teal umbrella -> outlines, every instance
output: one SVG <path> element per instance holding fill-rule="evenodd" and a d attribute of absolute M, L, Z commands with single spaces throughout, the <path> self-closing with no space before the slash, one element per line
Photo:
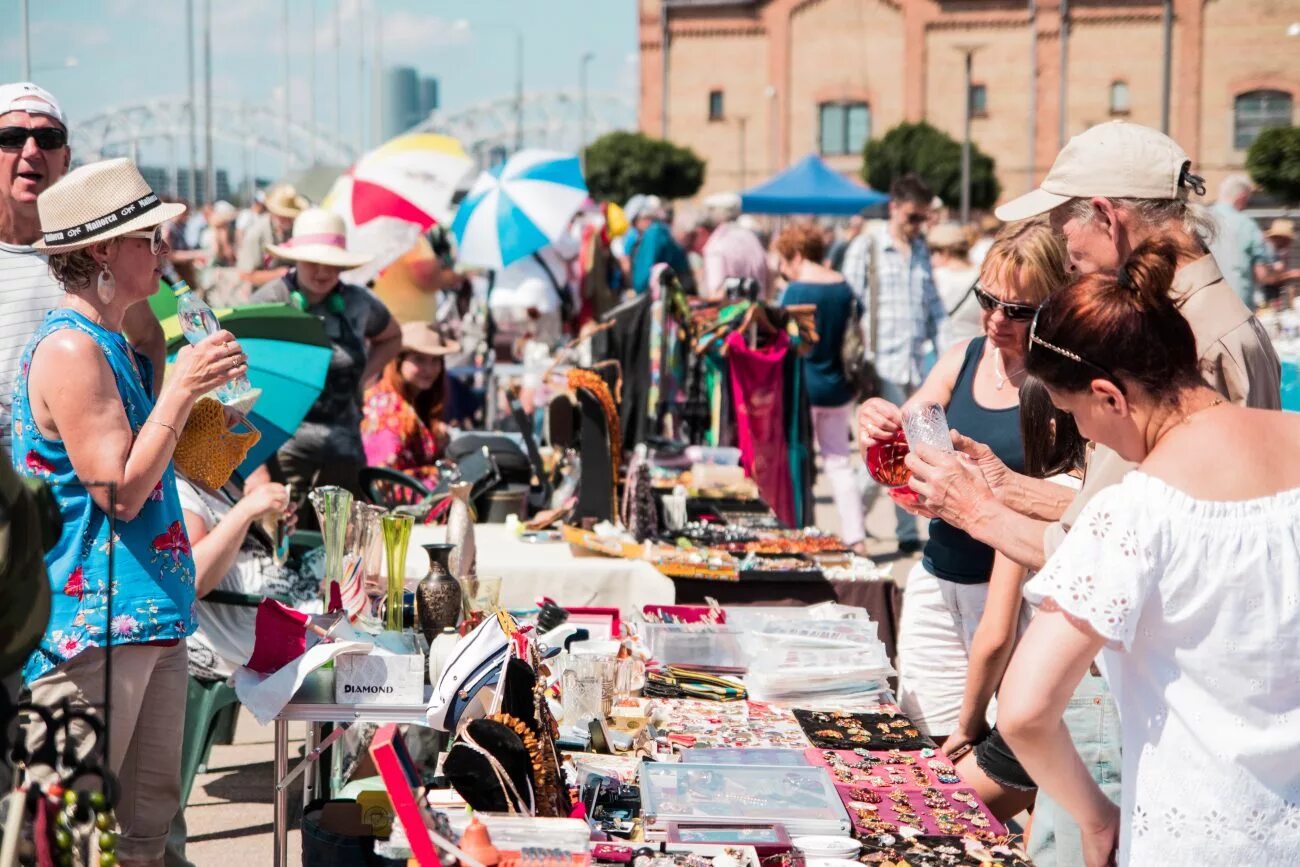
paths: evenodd
<path fill-rule="evenodd" d="M 277 449 L 291 438 L 323 388 L 333 349 L 318 318 L 285 304 L 260 304 L 215 311 L 223 327 L 235 335 L 248 357 L 250 383 L 262 393 L 249 414 L 250 421 L 261 433 L 261 438 L 250 450 L 238 471 L 244 477 L 263 464 Z M 170 353 L 174 354 L 186 341 L 174 316 L 162 321 Z"/>

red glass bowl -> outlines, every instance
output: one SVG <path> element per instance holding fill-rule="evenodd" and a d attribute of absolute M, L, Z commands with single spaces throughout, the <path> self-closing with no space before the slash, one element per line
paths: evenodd
<path fill-rule="evenodd" d="M 920 505 L 919 495 L 909 487 L 905 486 L 889 489 L 888 494 L 896 503 L 905 507 L 910 507 L 914 508 Z"/>
<path fill-rule="evenodd" d="M 870 475 L 877 483 L 892 488 L 906 485 L 912 475 L 905 463 L 905 459 L 909 452 L 907 441 L 901 429 L 891 441 L 874 444 L 867 449 L 866 458 L 867 467 Z"/>

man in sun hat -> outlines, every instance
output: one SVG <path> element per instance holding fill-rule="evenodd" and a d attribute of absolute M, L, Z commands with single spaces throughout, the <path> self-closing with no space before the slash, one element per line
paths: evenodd
<path fill-rule="evenodd" d="M 47 313 L 64 300 L 64 290 L 49 272 L 45 255 L 30 246 L 41 236 L 37 197 L 65 174 L 70 164 L 66 119 L 53 95 L 32 83 L 0 84 L 0 453 L 0 459 L 10 459 L 12 389 L 23 349 Z M 135 348 L 150 358 L 155 370 L 155 392 L 160 385 L 165 359 L 165 343 L 162 328 L 147 303 L 140 303 L 128 311 L 123 327 Z"/>
<path fill-rule="evenodd" d="M 235 265 L 251 287 L 255 288 L 281 278 L 286 274 L 291 263 L 269 251 L 272 246 L 285 243 L 291 237 L 295 219 L 311 205 L 290 185 L 279 185 L 267 191 L 263 200 L 264 211 L 246 227 L 240 240 Z"/>
<path fill-rule="evenodd" d="M 367 464 L 361 434 L 362 392 L 401 349 L 401 329 L 384 304 L 368 289 L 341 281 L 342 273 L 367 263 L 372 257 L 347 251 L 344 219 L 330 210 L 311 208 L 301 212 L 293 224 L 292 239 L 268 248 L 270 254 L 292 264 L 285 276 L 254 291 L 251 303 L 288 303 L 320 318 L 334 350 L 323 390 L 293 437 L 280 450 L 269 476 L 305 491 L 317 485 L 339 485 L 360 496 L 359 471 Z M 314 529 L 315 517 L 310 509 L 299 513 L 300 526 Z M 263 476 L 249 480 L 254 486 Z"/>

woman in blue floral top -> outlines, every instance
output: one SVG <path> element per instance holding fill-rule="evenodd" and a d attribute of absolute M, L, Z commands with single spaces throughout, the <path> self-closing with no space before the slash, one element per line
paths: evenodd
<path fill-rule="evenodd" d="M 122 863 L 161 863 L 166 834 L 179 797 L 179 760 L 186 692 L 185 638 L 194 630 L 194 567 L 170 460 L 195 399 L 246 371 L 246 358 L 231 334 L 223 331 L 179 352 L 168 382 L 154 399 L 151 363 L 131 348 L 120 331 L 125 310 L 154 294 L 167 248 L 161 225 L 183 212 L 184 206 L 162 204 L 130 161 L 121 158 L 79 167 L 37 199 L 43 238 L 34 245 L 48 253 L 51 272 L 67 291 L 63 305 L 49 313 L 23 353 L 13 401 L 13 457 L 19 472 L 48 482 L 63 518 L 60 536 L 45 560 L 53 592 L 52 613 L 42 641 L 22 671 L 35 702 L 50 708 L 65 699 L 78 709 L 102 714 L 105 648 L 112 644 L 111 750 L 106 764 L 120 782 L 118 856 Z"/>

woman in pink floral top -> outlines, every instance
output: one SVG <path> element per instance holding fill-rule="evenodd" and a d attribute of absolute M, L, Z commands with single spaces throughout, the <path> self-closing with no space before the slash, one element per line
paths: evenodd
<path fill-rule="evenodd" d="M 447 442 L 446 426 L 442 420 L 447 390 L 444 356 L 459 351 L 458 344 L 445 340 L 430 323 L 408 323 L 402 327 L 402 351 L 385 368 L 380 381 L 366 391 L 361 431 L 368 465 L 394 469 L 409 475 L 432 489 L 439 479 L 436 463 Z"/>

